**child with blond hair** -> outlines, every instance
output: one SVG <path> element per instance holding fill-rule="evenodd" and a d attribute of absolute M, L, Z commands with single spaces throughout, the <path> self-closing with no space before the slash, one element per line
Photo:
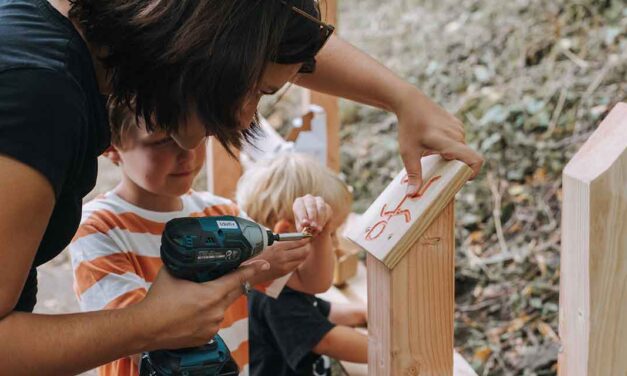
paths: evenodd
<path fill-rule="evenodd" d="M 174 218 L 224 215 L 245 216 L 238 206 L 229 200 L 206 192 L 198 192 L 191 189 L 194 179 L 203 166 L 205 155 L 205 143 L 190 150 L 182 149 L 165 131 L 148 132 L 143 122 L 138 124 L 135 115 L 124 106 L 112 104 L 109 113 L 112 131 L 112 147 L 104 154 L 121 169 L 122 179 L 117 187 L 84 205 L 81 224 L 69 247 L 74 271 L 75 288 L 82 310 L 89 311 L 120 308 L 140 303 L 150 292 L 150 287 L 162 266 L 159 249 L 161 237 L 166 222 Z M 293 209 L 300 222 L 314 232 L 313 239 L 293 242 L 282 242 L 267 248 L 259 257 L 269 263 L 269 269 L 254 276 L 250 282 L 262 291 L 275 279 L 293 271 L 306 260 L 312 260 L 307 255 L 314 250 L 329 247 L 330 237 L 324 230 L 328 220 L 325 201 L 317 197 L 294 197 Z M 225 342 L 239 368 L 241 376 L 248 375 L 249 350 L 248 335 L 248 313 L 246 296 L 241 296 L 226 308 L 207 319 L 207 325 L 219 326 L 218 333 Z M 99 367 L 99 376 L 129 376 L 138 374 L 137 357 L 127 357 Z M 329 286 L 321 283 L 315 272 L 302 266 L 292 274 L 300 281 L 298 287 L 306 291 L 325 291 Z M 315 260 L 310 265 L 317 267 Z M 217 305 L 226 305 L 218 300 Z"/>
<path fill-rule="evenodd" d="M 328 365 L 321 356 L 325 355 L 340 360 L 363 363 L 367 363 L 367 336 L 352 327 L 366 323 L 365 307 L 333 304 L 314 296 L 315 291 L 309 291 L 300 280 L 307 274 L 302 271 L 290 277 L 285 287 L 276 300 L 255 292 L 249 296 L 250 344 L 250 371 L 253 376 L 329 375 Z M 304 155 L 289 153 L 268 161 L 262 161 L 249 168 L 238 183 L 237 201 L 240 206 L 252 219 L 276 232 L 293 231 L 299 227 L 298 218 L 291 203 L 298 196 L 318 196 L 328 204 L 330 220 L 322 231 L 337 246 L 336 231 L 351 212 L 352 196 L 346 184 L 334 173 L 316 161 Z M 309 278 L 317 278 L 322 285 L 330 286 L 333 278 L 334 256 L 332 247 L 321 247 L 313 250 L 299 269 L 314 272 Z M 308 266 L 315 262 L 318 266 L 314 269 Z M 304 207 L 308 212 L 314 208 Z"/>

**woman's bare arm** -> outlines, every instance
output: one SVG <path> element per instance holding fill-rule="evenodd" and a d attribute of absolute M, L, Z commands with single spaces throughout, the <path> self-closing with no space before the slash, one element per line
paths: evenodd
<path fill-rule="evenodd" d="M 317 56 L 316 71 L 312 74 L 302 74 L 297 76 L 294 82 L 308 88 L 381 108 L 396 114 L 398 118 L 398 129 L 399 151 L 408 173 L 409 183 L 408 194 L 416 193 L 422 182 L 420 158 L 427 153 L 441 154 L 445 159 L 459 159 L 471 167 L 476 177 L 483 163 L 483 158 L 464 143 L 465 134 L 462 123 L 426 96 L 415 87 L 403 80 L 391 71 L 366 54 L 340 38 L 333 35 Z"/>
<path fill-rule="evenodd" d="M 2 268 L 0 275 L 0 339 L 0 359 L 0 374 L 73 374 L 140 349 L 142 337 L 132 312 L 102 312 L 87 314 L 63 315 L 40 315 L 13 311 L 21 292 L 54 206 L 54 193 L 48 181 L 36 171 L 8 157 L 0 156 L 0 195 L 3 199 L 3 208 L 0 212 L 0 264 Z"/>
<path fill-rule="evenodd" d="M 287 282 L 287 286 L 293 289 L 310 294 L 318 294 L 326 291 L 331 287 L 333 279 L 333 273 L 335 258 L 333 251 L 333 246 L 330 234 L 330 230 L 326 229 L 321 233 L 319 233 L 311 243 L 312 250 L 306 259 L 295 271 Z"/>
<path fill-rule="evenodd" d="M 0 213 L 0 339 L 0 375 L 29 375 L 38 374 L 67 375 L 76 374 L 122 357 L 148 350 L 185 347 L 203 344 L 216 333 L 227 307 L 242 294 L 241 284 L 269 266 L 262 261 L 240 269 L 214 281 L 199 283 L 175 279 L 162 270 L 142 302 L 127 308 L 96 312 L 60 315 L 44 315 L 13 311 L 49 220 L 54 204 L 54 195 L 50 183 L 35 170 L 13 159 L 0 155 L 0 193 L 3 203 Z"/>

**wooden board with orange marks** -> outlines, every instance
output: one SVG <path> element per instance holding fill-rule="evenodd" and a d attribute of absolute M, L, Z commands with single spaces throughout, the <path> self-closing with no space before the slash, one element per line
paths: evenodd
<path fill-rule="evenodd" d="M 358 224 L 354 225 L 347 234 L 349 239 L 355 242 L 389 267 L 393 268 L 434 219 L 437 214 L 451 201 L 455 194 L 472 174 L 470 168 L 460 161 L 446 161 L 438 156 L 429 156 L 422 159 L 423 169 L 423 185 L 416 196 L 411 197 L 406 195 L 407 183 L 407 176 L 404 170 L 400 172 L 392 182 L 361 217 Z"/>

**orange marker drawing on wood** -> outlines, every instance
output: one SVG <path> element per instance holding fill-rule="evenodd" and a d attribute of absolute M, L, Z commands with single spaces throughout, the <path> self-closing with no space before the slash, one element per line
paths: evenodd
<path fill-rule="evenodd" d="M 411 212 L 407 209 L 403 209 L 403 206 L 407 199 L 414 200 L 420 199 L 433 183 L 441 178 L 441 176 L 433 176 L 414 196 L 406 195 L 393 210 L 386 210 L 388 204 L 384 204 L 381 209 L 380 216 L 382 219 L 369 228 L 365 236 L 365 240 L 374 240 L 380 237 L 380 236 L 384 231 L 390 219 L 396 216 L 403 215 L 406 223 L 411 222 Z M 408 177 L 406 176 L 401 180 L 401 184 L 408 184 Z"/>

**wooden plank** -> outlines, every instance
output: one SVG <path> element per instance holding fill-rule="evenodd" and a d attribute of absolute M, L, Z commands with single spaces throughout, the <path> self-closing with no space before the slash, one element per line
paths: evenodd
<path fill-rule="evenodd" d="M 369 343 L 369 374 L 379 376 L 406 375 L 453 375 L 453 365 L 454 265 L 454 203 L 450 201 L 404 257 L 397 264 L 394 269 L 390 269 L 376 257 L 369 253 L 367 257 L 368 283 Z"/>
<path fill-rule="evenodd" d="M 424 184 L 417 196 L 411 197 L 406 195 L 407 178 L 404 170 L 399 173 L 394 180 L 359 219 L 359 223 L 348 231 L 347 236 L 390 268 L 394 268 L 433 221 L 450 201 L 471 175 L 471 169 L 463 163 L 458 161 L 446 161 L 438 156 L 430 156 L 422 159 Z"/>
<path fill-rule="evenodd" d="M 474 370 L 467 362 L 459 353 L 455 351 L 454 353 L 454 357 L 453 361 L 454 365 L 453 374 L 455 376 L 478 376 Z"/>
<path fill-rule="evenodd" d="M 214 138 L 210 137 L 207 144 L 207 158 L 206 166 L 207 176 L 207 184 L 208 190 L 214 194 L 231 199 L 234 199 L 237 183 L 242 174 L 242 168 L 238 160 L 229 155 L 225 148 Z M 239 156 L 239 152 L 235 152 L 236 156 Z"/>
<path fill-rule="evenodd" d="M 327 166 L 334 171 L 339 172 L 340 168 L 340 141 L 339 137 L 340 125 L 340 121 L 339 102 L 337 97 L 324 94 L 313 91 L 305 90 L 304 95 L 304 107 L 307 108 L 309 104 L 316 104 L 322 107 L 325 111 L 327 119 Z M 337 0 L 326 0 L 321 2 L 321 10 L 322 18 L 325 22 L 337 26 Z M 337 27 L 334 33 L 338 32 Z"/>
<path fill-rule="evenodd" d="M 293 145 L 295 151 L 301 153 L 307 154 L 324 165 L 327 165 L 328 161 L 327 118 L 323 108 L 317 105 L 310 105 L 305 115 L 301 118 L 296 120 L 293 124 L 297 124 L 301 127 L 295 127 L 295 129 L 300 129 L 303 131 L 292 132 L 292 135 L 296 134 L 296 138 Z"/>
<path fill-rule="evenodd" d="M 563 351 L 559 354 L 559 374 L 564 375 L 627 375 L 627 358 L 624 353 L 627 346 L 627 251 L 627 104 L 621 103 L 615 107 L 563 170 L 563 194 L 560 299 L 560 333 Z"/>
<path fill-rule="evenodd" d="M 327 125 L 327 166 L 334 171 L 339 172 L 340 168 L 340 140 L 339 138 L 340 124 L 339 103 L 336 97 L 331 96 L 313 91 L 306 91 L 306 102 L 318 105 L 322 107 L 326 113 Z"/>
<path fill-rule="evenodd" d="M 325 0 L 319 2 L 321 9 L 320 7 L 321 12 L 321 16 L 324 22 L 337 26 L 338 15 L 337 8 L 338 0 Z"/>
<path fill-rule="evenodd" d="M 345 361 L 341 362 L 341 363 L 344 369 L 349 376 L 367 376 L 369 375 L 368 371 L 368 367 L 367 364 L 354 363 L 350 362 L 343 362 Z"/>
<path fill-rule="evenodd" d="M 360 261 L 357 271 L 357 275 L 353 278 L 349 280 L 347 284 L 339 288 L 332 286 L 327 292 L 318 295 L 320 298 L 325 299 L 333 303 L 348 303 L 363 304 L 367 303 L 367 273 L 366 268 Z M 460 354 L 455 351 L 453 359 L 453 375 L 458 376 L 477 376 L 472 368 Z M 351 376 L 357 376 L 368 375 L 368 369 L 367 365 L 345 362 L 341 362 L 347 372 Z"/>
<path fill-rule="evenodd" d="M 357 273 L 357 269 L 360 262 L 359 259 L 360 248 L 352 242 L 347 239 L 341 234 L 337 234 L 338 244 L 335 250 L 336 260 L 334 267 L 333 285 L 337 286 L 341 286 L 347 283 L 348 280 L 354 277 Z"/>
<path fill-rule="evenodd" d="M 295 142 L 301 132 L 307 132 L 312 130 L 311 123 L 314 117 L 314 113 L 312 111 L 308 111 L 305 115 L 302 116 L 302 122 L 298 128 L 293 126 L 285 139 L 285 141 L 291 142 Z"/>

